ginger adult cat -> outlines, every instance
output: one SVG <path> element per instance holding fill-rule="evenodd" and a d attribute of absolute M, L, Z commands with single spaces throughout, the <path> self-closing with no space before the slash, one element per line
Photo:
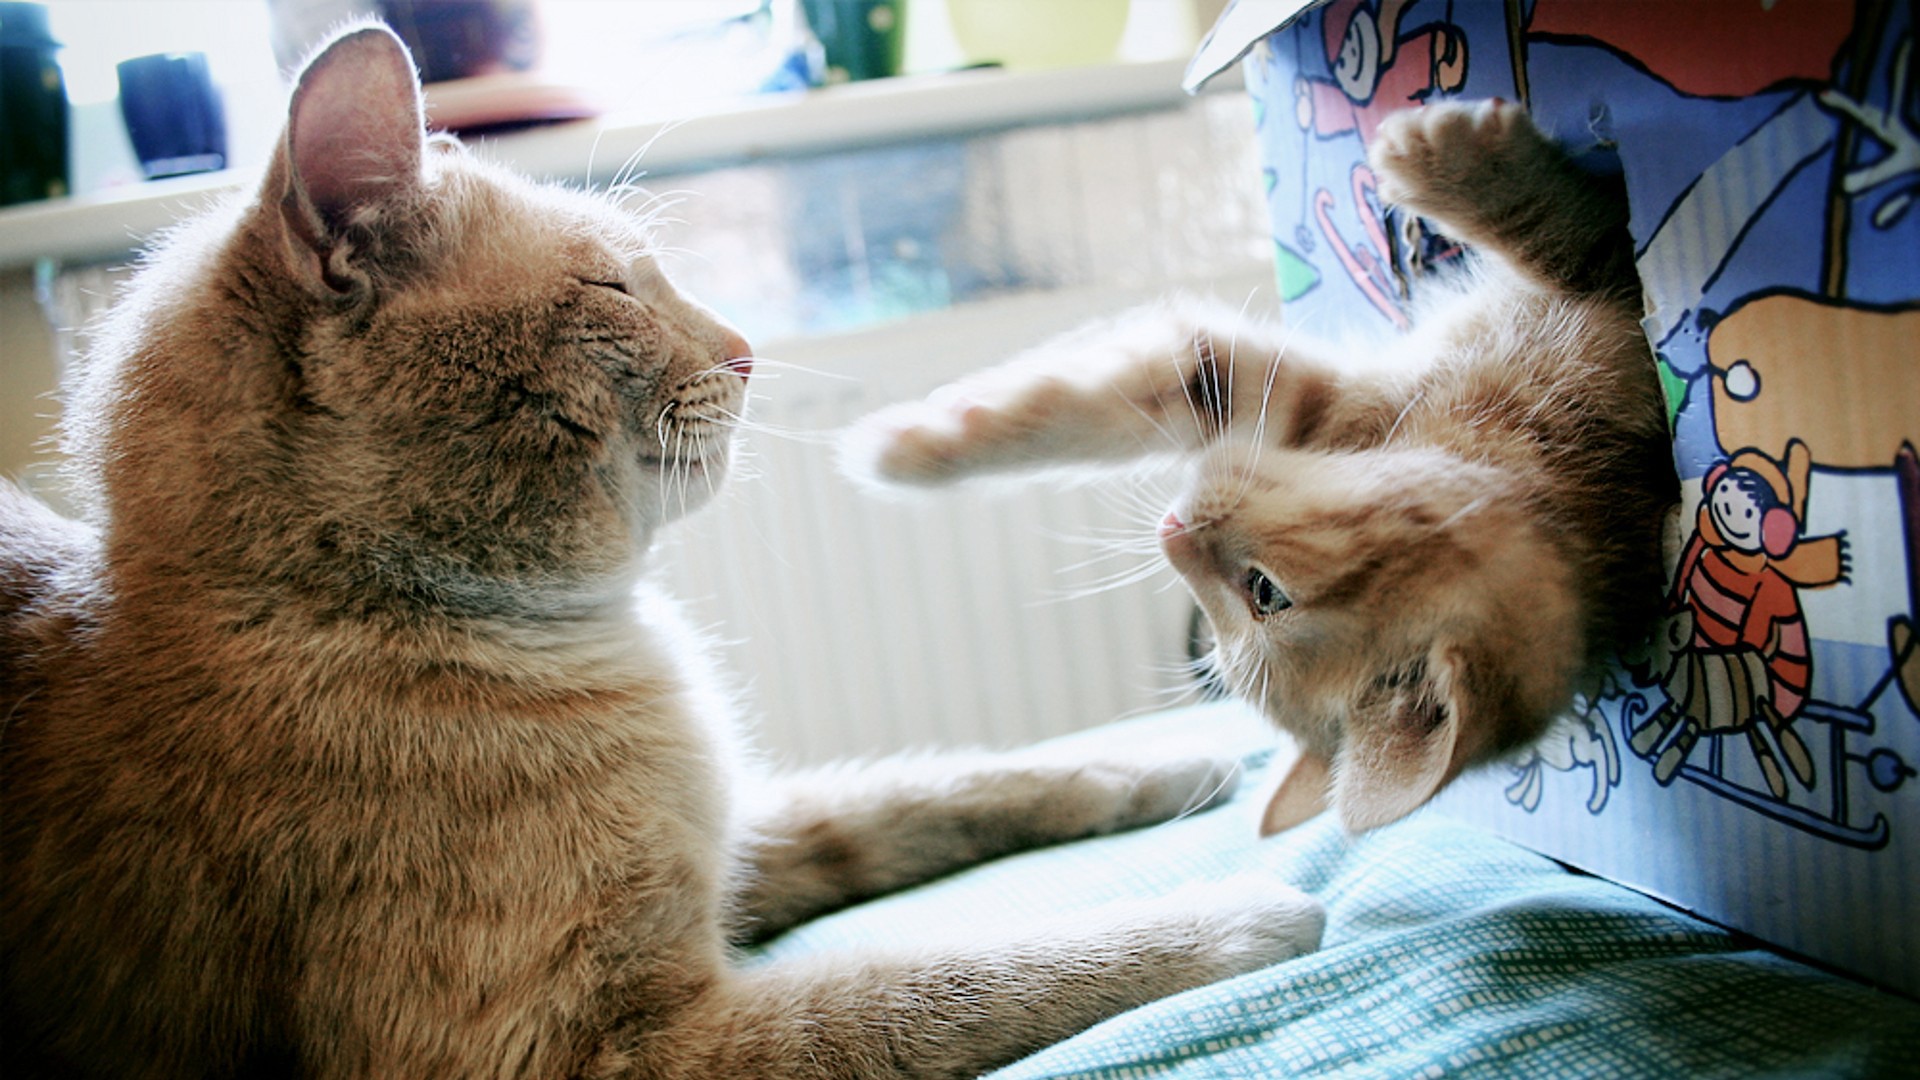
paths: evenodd
<path fill-rule="evenodd" d="M 1462 770 L 1536 739 L 1595 667 L 1647 628 L 1662 593 L 1662 522 L 1679 495 L 1654 365 L 1645 340 L 1623 197 L 1578 169 L 1514 104 L 1435 104 L 1388 118 L 1371 145 L 1380 193 L 1480 251 L 1482 265 L 1444 291 L 1400 338 L 1362 351 L 1212 308 L 1173 305 L 1137 313 L 1059 341 L 857 424 L 844 445 L 849 469 L 896 483 L 931 485 L 979 474 L 1177 454 L 1191 467 L 1159 531 L 1162 550 L 1206 611 L 1216 639 L 1215 661 L 1238 691 L 1299 739 L 1303 753 L 1269 805 L 1265 831 L 1283 829 L 1331 804 L 1352 830 L 1389 823 L 1423 804 Z"/>
<path fill-rule="evenodd" d="M 908 953 L 853 955 L 737 971 L 729 942 L 771 934 L 813 914 L 1008 850 L 1168 818 L 1228 779 L 1223 762 L 1074 762 L 1036 752 L 905 762 L 753 782 L 744 807 L 728 706 L 669 607 L 639 581 L 654 530 L 704 500 L 724 472 L 751 365 L 745 341 L 672 288 L 652 262 L 646 230 L 602 199 L 520 180 L 423 131 L 420 91 L 406 50 L 382 27 L 341 35 L 300 74 L 283 139 L 255 196 L 185 228 L 152 257 L 102 336 L 67 417 L 89 520 L 68 522 L 0 482 L 0 1050 L 8 1077 L 957 1077 L 974 1075 L 1139 1003 L 1310 949 L 1321 925 L 1314 902 L 1277 884 L 1205 886 L 1062 926 L 968 942 L 957 928 Z"/>

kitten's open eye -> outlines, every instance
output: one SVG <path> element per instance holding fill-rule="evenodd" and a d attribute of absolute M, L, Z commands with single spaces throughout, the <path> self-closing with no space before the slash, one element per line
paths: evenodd
<path fill-rule="evenodd" d="M 1244 590 L 1251 610 L 1255 618 L 1264 618 L 1292 606 L 1292 600 L 1263 572 L 1256 568 L 1248 568 L 1243 584 Z"/>

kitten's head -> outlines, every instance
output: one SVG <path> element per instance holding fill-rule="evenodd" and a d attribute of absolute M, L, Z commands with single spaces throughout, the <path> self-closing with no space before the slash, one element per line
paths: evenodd
<path fill-rule="evenodd" d="M 477 160 L 451 139 L 425 136 L 420 86 L 405 47 L 384 27 L 364 27 L 339 36 L 304 68 L 292 95 L 287 126 L 257 198 L 233 216 L 195 227 L 160 252 L 139 279 L 79 402 L 78 442 L 98 471 L 114 544 L 217 574 L 295 579 L 320 592 L 373 592 L 483 605 L 542 584 L 584 589 L 625 578 L 658 525 L 706 499 L 726 467 L 750 355 L 746 343 L 711 314 L 677 294 L 651 258 L 647 228 L 604 198 L 530 183 Z"/>
<path fill-rule="evenodd" d="M 1581 653 L 1568 570 L 1516 505 L 1507 479 L 1494 471 L 1427 450 L 1324 454 L 1226 444 L 1203 456 L 1161 530 L 1162 547 L 1209 617 L 1215 636 L 1215 664 L 1233 687 L 1299 738 L 1305 752 L 1331 763 L 1330 801 L 1346 828 L 1357 831 L 1393 822 L 1424 803 L 1465 767 L 1526 742 L 1565 703 Z"/>

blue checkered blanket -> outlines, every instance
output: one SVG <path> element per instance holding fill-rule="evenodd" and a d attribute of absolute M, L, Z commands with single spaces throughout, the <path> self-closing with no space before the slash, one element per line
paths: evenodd
<path fill-rule="evenodd" d="M 1319 896 L 1329 912 L 1324 945 L 1317 953 L 1136 1009 L 994 1074 L 995 1080 L 1054 1078 L 1413 1077 L 1695 1077 L 1920 1075 L 1920 1004 L 1777 955 L 1745 938 L 1436 814 L 1424 813 L 1363 837 L 1349 837 L 1325 817 L 1265 842 L 1256 837 L 1271 740 L 1235 706 L 1199 706 L 1078 735 L 1091 749 L 1181 731 L 1246 751 L 1250 776 L 1227 806 L 1154 828 L 1015 856 L 815 921 L 768 945 L 766 959 L 864 944 L 912 944 L 927 925 L 963 925 L 984 910 L 1060 914 L 1131 896 L 1159 894 L 1187 880 L 1266 872 Z"/>

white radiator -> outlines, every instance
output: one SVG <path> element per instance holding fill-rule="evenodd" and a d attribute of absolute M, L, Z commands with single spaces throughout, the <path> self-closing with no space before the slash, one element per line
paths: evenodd
<path fill-rule="evenodd" d="M 670 530 L 658 556 L 671 583 L 699 620 L 726 642 L 726 662 L 747 684 L 764 747 L 784 762 L 805 763 L 924 745 L 1016 745 L 1177 701 L 1190 683 L 1182 670 L 1191 600 L 1170 569 L 1129 586 L 1088 593 L 1086 583 L 1146 561 L 1134 556 L 1066 571 L 1100 553 L 1090 540 L 1127 527 L 1145 536 L 1152 524 L 1097 489 L 1052 486 L 936 493 L 899 500 L 877 500 L 837 475 L 830 446 L 750 433 L 742 469 L 719 501 Z M 761 355 L 841 378 L 756 368 L 753 419 L 778 429 L 830 430 L 881 404 L 926 394 L 934 385 L 1147 296 L 1102 288 L 983 302 L 833 338 L 760 345 Z M 1204 287 L 1238 303 L 1270 281 L 1261 271 Z"/>

